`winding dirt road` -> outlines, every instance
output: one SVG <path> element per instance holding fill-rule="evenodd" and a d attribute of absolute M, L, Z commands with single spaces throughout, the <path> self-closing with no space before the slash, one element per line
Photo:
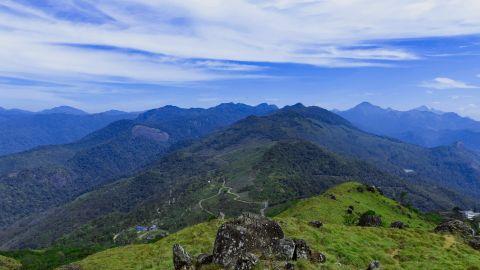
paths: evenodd
<path fill-rule="evenodd" d="M 221 186 L 216 194 L 206 198 L 200 200 L 198 203 L 199 208 L 203 211 L 211 215 L 216 216 L 214 213 L 203 207 L 202 203 L 207 200 L 212 199 L 218 196 L 222 193 L 222 191 L 226 190 L 226 193 L 234 197 L 233 200 L 241 203 L 250 204 L 256 204 L 263 205 L 263 206 L 260 210 L 260 214 L 265 217 L 265 211 L 268 207 L 268 201 L 259 202 L 251 201 L 246 201 L 240 198 L 242 197 L 236 193 L 232 192 L 233 188 L 225 185 L 225 180 L 224 180 Z"/>

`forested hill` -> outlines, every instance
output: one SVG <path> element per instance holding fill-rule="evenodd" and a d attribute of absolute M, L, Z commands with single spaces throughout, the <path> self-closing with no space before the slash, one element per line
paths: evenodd
<path fill-rule="evenodd" d="M 123 119 L 134 119 L 139 114 L 116 111 L 116 113 L 109 112 L 90 114 L 71 107 L 59 107 L 35 113 L 19 110 L 10 110 L 0 109 L 0 155 L 4 155 L 27 150 L 42 145 L 55 145 L 73 142 L 81 138 L 90 133 L 102 128 L 115 121 Z"/>
<path fill-rule="evenodd" d="M 86 191 L 109 182 L 120 176 L 134 173 L 138 168 L 142 167 L 186 141 L 198 138 L 250 115 L 259 115 L 268 114 L 278 108 L 265 104 L 254 106 L 230 103 L 207 109 L 186 109 L 170 106 L 148 111 L 133 120 L 120 120 L 73 143 L 62 145 L 40 147 L 26 152 L 0 157 L 0 185 L 2 192 L 0 199 L 0 227 L 10 225 L 15 221 L 30 214 L 37 213 L 62 204 L 72 199 Z"/>
<path fill-rule="evenodd" d="M 378 186 L 389 196 L 400 199 L 403 193 L 407 194 L 404 201 L 422 209 L 450 209 L 454 206 L 473 206 L 478 188 L 475 163 L 477 159 L 475 155 L 460 147 L 447 147 L 439 149 L 428 149 L 373 135 L 361 131 L 339 116 L 319 107 L 308 107 L 298 104 L 265 116 L 251 116 L 173 153 L 167 155 L 132 177 L 127 177 L 83 195 L 72 202 L 42 215 L 25 220 L 0 233 L 0 240 L 5 248 L 48 245 L 56 241 L 66 244 L 97 243 L 108 245 L 116 244 L 113 235 L 123 235 L 136 225 L 149 226 L 155 225 L 167 231 L 173 231 L 209 218 L 222 212 L 228 216 L 233 216 L 243 211 L 261 211 L 267 205 L 269 211 L 280 210 L 294 200 L 318 194 L 331 186 L 352 179 Z"/>

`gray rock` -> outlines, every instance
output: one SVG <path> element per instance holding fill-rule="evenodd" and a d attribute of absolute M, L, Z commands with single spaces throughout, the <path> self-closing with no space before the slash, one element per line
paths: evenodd
<path fill-rule="evenodd" d="M 295 247 L 294 255 L 293 256 L 293 260 L 304 259 L 310 259 L 312 252 L 310 248 L 303 239 L 294 239 Z"/>
<path fill-rule="evenodd" d="M 321 221 L 315 220 L 314 221 L 310 221 L 308 224 L 313 227 L 318 228 L 322 227 L 323 225 L 323 223 Z"/>
<path fill-rule="evenodd" d="M 374 215 L 365 214 L 361 216 L 358 223 L 359 226 L 370 227 L 377 227 L 381 226 L 382 221 L 380 216 Z"/>
<path fill-rule="evenodd" d="M 480 236 L 477 236 L 475 237 L 469 241 L 469 245 L 473 248 L 477 250 L 480 250 Z"/>
<path fill-rule="evenodd" d="M 197 256 L 197 260 L 196 261 L 198 266 L 207 265 L 213 263 L 213 255 L 209 254 L 201 254 Z"/>
<path fill-rule="evenodd" d="M 284 238 L 284 234 L 278 223 L 261 216 L 253 214 L 243 214 L 239 217 L 231 221 L 224 223 L 218 230 L 214 245 L 213 254 L 213 262 L 225 266 L 235 264 L 239 257 L 249 253 L 261 254 L 265 256 L 270 256 L 279 240 Z"/>
<path fill-rule="evenodd" d="M 253 269 L 258 262 L 258 257 L 251 253 L 247 253 L 239 256 L 236 261 L 234 270 L 249 270 Z"/>
<path fill-rule="evenodd" d="M 406 226 L 403 222 L 399 221 L 395 221 L 391 223 L 390 226 L 391 228 L 395 228 L 402 229 L 406 227 Z"/>
<path fill-rule="evenodd" d="M 443 223 L 439 225 L 435 228 L 435 232 L 440 233 L 447 233 L 456 234 L 461 236 L 465 238 L 470 238 L 474 236 L 474 230 L 467 224 L 459 220 L 451 220 Z"/>
<path fill-rule="evenodd" d="M 193 264 L 191 256 L 185 251 L 183 247 L 176 243 L 173 247 L 173 257 L 174 269 L 177 270 L 193 270 Z"/>
<path fill-rule="evenodd" d="M 292 260 L 294 255 L 295 249 L 295 243 L 293 240 L 289 239 L 279 239 L 274 246 L 273 253 L 276 259 L 281 260 Z"/>
<path fill-rule="evenodd" d="M 292 263 L 288 262 L 287 262 L 284 267 L 285 270 L 294 270 L 295 268 L 295 267 Z"/>
<path fill-rule="evenodd" d="M 326 261 L 326 256 L 323 254 L 319 252 L 312 252 L 310 257 L 310 261 L 314 263 L 325 263 Z"/>
<path fill-rule="evenodd" d="M 380 262 L 376 260 L 374 261 L 373 261 L 368 265 L 367 270 L 379 270 L 380 268 Z"/>

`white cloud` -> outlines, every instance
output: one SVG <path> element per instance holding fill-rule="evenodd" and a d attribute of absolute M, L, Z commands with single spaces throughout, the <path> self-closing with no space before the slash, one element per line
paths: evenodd
<path fill-rule="evenodd" d="M 167 83 L 186 82 L 235 78 L 252 78 L 252 73 L 265 71 L 262 65 L 240 63 L 241 61 L 254 62 L 294 63 L 333 67 L 356 67 L 389 65 L 381 61 L 400 61 L 419 59 L 415 53 L 404 49 L 370 43 L 374 40 L 469 34 L 480 32 L 480 2 L 476 0 L 462 0 L 440 1 L 389 0 L 372 2 L 367 0 L 330 1 L 310 0 L 262 0 L 258 1 L 238 0 L 223 1 L 219 0 L 108 0 L 48 1 L 48 9 L 37 6 L 26 6 L 12 0 L 3 0 L 2 4 L 5 8 L 0 11 L 0 61 L 1 65 L 0 76 L 23 76 L 33 79 L 61 82 L 96 81 Z M 91 44 L 124 48 L 152 53 L 142 54 L 119 51 L 53 45 L 58 44 Z"/>
<path fill-rule="evenodd" d="M 464 82 L 455 80 L 450 78 L 442 77 L 438 77 L 430 81 L 426 81 L 421 83 L 420 86 L 423 87 L 427 88 L 443 90 L 444 89 L 472 89 L 479 88 L 479 87 L 474 85 L 468 84 Z"/>

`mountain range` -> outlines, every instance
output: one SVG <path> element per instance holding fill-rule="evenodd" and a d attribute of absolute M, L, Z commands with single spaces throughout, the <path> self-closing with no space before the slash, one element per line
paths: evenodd
<path fill-rule="evenodd" d="M 457 142 L 462 142 L 468 148 L 476 151 L 480 151 L 480 122 L 474 120 L 470 118 L 460 116 L 456 113 L 440 111 L 423 106 L 407 111 L 401 111 L 390 109 L 385 109 L 367 102 L 364 102 L 346 111 L 334 111 L 361 129 L 378 135 L 382 135 L 398 139 L 407 142 L 427 147 L 434 147 L 447 145 L 451 145 Z"/>
<path fill-rule="evenodd" d="M 266 114 L 278 108 L 264 104 L 254 107 L 241 104 L 224 104 L 208 109 L 183 109 L 172 106 L 168 106 L 143 113 L 133 120 L 123 120 L 117 121 L 100 130 L 94 132 L 75 142 L 67 144 L 50 146 L 43 146 L 24 152 L 0 157 L 0 185 L 2 192 L 0 199 L 0 227 L 6 226 L 21 218 L 30 214 L 37 213 L 62 204 L 89 190 L 110 182 L 121 176 L 134 174 L 137 170 L 190 140 L 197 138 L 252 114 Z"/>
<path fill-rule="evenodd" d="M 129 113 L 120 111 L 89 114 L 81 110 L 66 106 L 62 106 L 37 112 L 33 112 L 16 109 L 7 109 L 0 108 L 0 155 L 4 155 L 24 151 L 38 146 L 47 145 L 52 145 L 68 143 L 78 140 L 86 135 L 104 127 L 113 122 L 123 119 L 134 119 L 139 113 Z"/>
<path fill-rule="evenodd" d="M 379 187 L 386 195 L 425 210 L 436 210 L 476 206 L 480 192 L 479 161 L 477 154 L 459 145 L 425 148 L 362 131 L 340 116 L 319 107 L 306 107 L 300 104 L 279 109 L 266 105 L 251 107 L 244 105 L 225 104 L 209 109 L 181 109 L 170 106 L 144 113 L 132 121 L 120 121 L 92 134 L 74 144 L 34 151 L 0 160 L 4 175 L 0 183 L 12 189 L 5 194 L 18 194 L 20 190 L 42 206 L 18 205 L 18 196 L 8 198 L 1 204 L 9 206 L 1 213 L 15 213 L 22 209 L 28 209 L 23 217 L 3 215 L 5 228 L 0 234 L 0 242 L 3 249 L 65 245 L 118 245 L 116 239 L 136 226 L 156 226 L 170 233 L 218 215 L 234 216 L 244 211 L 276 213 L 283 210 L 296 200 L 316 195 L 339 183 L 354 180 Z M 54 159 L 48 162 L 62 169 L 52 174 L 43 157 L 33 168 L 21 162 L 43 155 L 70 161 L 64 164 Z M 7 170 L 17 163 L 17 172 Z M 42 190 L 41 194 L 29 194 L 33 190 Z M 70 200 L 80 193 L 84 193 L 74 200 Z M 46 177 L 37 177 L 43 172 Z M 67 195 L 56 198 L 56 194 Z M 58 201 L 52 205 L 53 197 Z M 184 142 L 193 138 L 191 143 Z"/>

